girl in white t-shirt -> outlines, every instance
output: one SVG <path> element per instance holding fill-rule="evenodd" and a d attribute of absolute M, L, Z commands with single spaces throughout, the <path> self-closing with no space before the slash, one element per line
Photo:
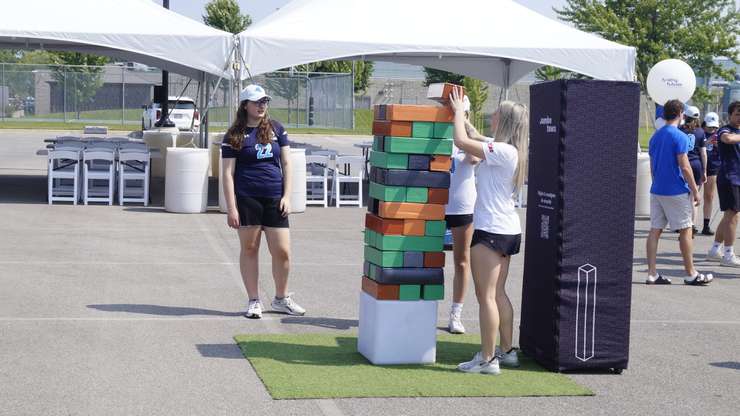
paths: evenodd
<path fill-rule="evenodd" d="M 480 306 L 479 311 L 481 334 L 481 351 L 474 356 L 472 360 L 459 364 L 458 369 L 465 372 L 500 374 L 499 365 L 518 366 L 517 354 L 512 345 L 513 331 L 513 308 L 505 290 L 511 256 L 519 252 L 521 240 L 521 229 L 519 217 L 514 204 L 514 195 L 523 184 L 526 175 L 528 147 L 529 117 L 527 107 L 506 100 L 493 115 L 491 127 L 495 138 L 493 142 L 484 143 L 471 139 L 466 132 L 464 111 L 461 88 L 454 88 L 449 102 L 455 114 L 454 142 L 458 148 L 482 160 L 477 169 L 477 179 L 476 183 L 477 197 L 474 210 L 474 231 L 471 246 L 471 269 L 477 297 Z M 495 351 L 496 339 L 500 328 L 501 335 L 501 351 Z"/>

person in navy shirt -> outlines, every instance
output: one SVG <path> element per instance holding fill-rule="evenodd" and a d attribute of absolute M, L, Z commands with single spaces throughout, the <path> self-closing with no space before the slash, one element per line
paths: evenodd
<path fill-rule="evenodd" d="M 705 115 L 701 128 L 694 133 L 698 138 L 701 133 L 705 138 L 707 159 L 706 170 L 706 174 L 707 180 L 704 185 L 703 194 L 704 199 L 703 206 L 704 221 L 703 228 L 701 232 L 704 235 L 715 235 L 710 227 L 710 223 L 712 215 L 713 202 L 716 188 L 716 179 L 721 163 L 718 149 L 716 133 L 719 127 L 719 117 L 715 112 L 710 112 Z"/>
<path fill-rule="evenodd" d="M 224 137 L 221 150 L 223 161 L 222 180 L 224 193 L 228 209 L 227 222 L 230 227 L 237 229 L 241 247 L 240 258 L 240 270 L 249 298 L 246 317 L 256 319 L 261 318 L 263 306 L 259 298 L 258 278 L 259 248 L 263 230 L 272 259 L 272 270 L 277 294 L 271 304 L 273 310 L 293 315 L 304 315 L 306 310 L 295 302 L 287 292 L 290 257 L 290 240 L 288 216 L 290 212 L 291 179 L 290 148 L 287 132 L 279 122 L 270 119 L 266 109 L 271 99 L 261 86 L 253 84 L 246 87 L 239 95 L 240 102 L 234 122 Z"/>
<path fill-rule="evenodd" d="M 699 193 L 687 155 L 689 148 L 689 137 L 679 130 L 678 126 L 682 119 L 683 105 L 679 100 L 669 100 L 664 107 L 665 125 L 654 133 L 649 142 L 649 150 L 652 179 L 651 194 L 651 226 L 646 245 L 648 268 L 647 284 L 671 284 L 670 280 L 657 273 L 657 257 L 658 243 L 663 230 L 668 225 L 673 229 L 679 230 L 680 249 L 686 274 L 684 283 L 694 285 L 703 285 L 709 283 L 714 277 L 710 274 L 705 275 L 695 270 L 693 262 L 692 222 L 693 208 L 700 202 Z"/>
<path fill-rule="evenodd" d="M 721 221 L 717 228 L 713 245 L 710 249 L 707 258 L 709 260 L 720 260 L 721 266 L 740 267 L 740 259 L 734 254 L 733 247 L 740 208 L 740 101 L 734 101 L 728 108 L 729 123 L 717 131 L 718 142 L 721 164 L 717 179 L 717 187 L 720 205 L 723 216 Z"/>
<path fill-rule="evenodd" d="M 684 123 L 680 126 L 680 130 L 684 132 L 689 138 L 689 148 L 687 155 L 692 171 L 695 182 L 700 191 L 703 185 L 706 181 L 706 169 L 707 161 L 705 137 L 702 130 L 700 129 L 701 134 L 696 134 L 699 127 L 699 121 L 700 113 L 698 108 L 694 106 L 687 106 L 684 112 Z M 695 225 L 698 214 L 698 206 L 693 209 L 692 221 Z M 694 224 L 692 228 L 692 235 L 696 235 L 699 231 Z"/>

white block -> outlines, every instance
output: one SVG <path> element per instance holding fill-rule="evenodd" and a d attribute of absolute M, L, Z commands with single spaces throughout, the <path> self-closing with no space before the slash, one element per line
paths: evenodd
<path fill-rule="evenodd" d="M 372 363 L 376 365 L 397 364 L 423 364 L 434 363 L 436 359 L 436 343 L 437 301 L 398 301 L 378 300 L 361 291 L 359 319 L 358 351 Z"/>

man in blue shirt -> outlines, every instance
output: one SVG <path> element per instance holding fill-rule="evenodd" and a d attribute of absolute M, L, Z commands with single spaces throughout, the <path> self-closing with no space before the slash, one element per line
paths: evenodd
<path fill-rule="evenodd" d="M 707 260 L 720 260 L 721 266 L 740 267 L 740 260 L 733 252 L 733 243 L 735 239 L 738 217 L 740 209 L 740 101 L 734 101 L 728 108 L 729 123 L 717 131 L 718 145 L 721 162 L 720 170 L 717 176 L 717 187 L 721 211 L 723 211 L 723 217 L 717 229 L 715 236 L 715 241 L 707 256 Z M 724 250 L 720 249 L 724 243 Z"/>
<path fill-rule="evenodd" d="M 669 100 L 664 107 L 664 117 L 666 124 L 654 133 L 649 143 L 649 153 L 653 182 L 651 188 L 651 227 L 647 242 L 648 271 L 647 284 L 671 284 L 670 280 L 657 273 L 657 252 L 659 239 L 665 226 L 670 224 L 670 228 L 680 230 L 679 242 L 686 275 L 684 283 L 694 285 L 708 284 L 713 278 L 711 274 L 704 275 L 698 272 L 693 266 L 692 227 L 693 208 L 701 202 L 698 190 L 687 155 L 689 148 L 689 140 L 687 135 L 681 132 L 678 128 L 683 116 L 683 104 L 677 100 Z"/>

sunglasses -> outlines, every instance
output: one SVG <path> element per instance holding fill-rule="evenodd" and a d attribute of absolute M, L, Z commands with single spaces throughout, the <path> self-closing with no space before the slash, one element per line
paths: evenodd
<path fill-rule="evenodd" d="M 261 105 L 268 105 L 271 99 L 266 97 L 254 102 L 256 103 L 254 104 Z"/>

